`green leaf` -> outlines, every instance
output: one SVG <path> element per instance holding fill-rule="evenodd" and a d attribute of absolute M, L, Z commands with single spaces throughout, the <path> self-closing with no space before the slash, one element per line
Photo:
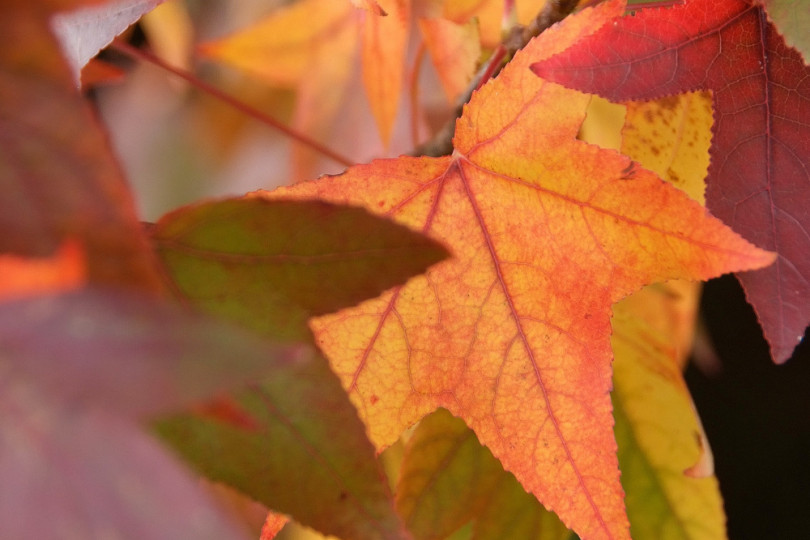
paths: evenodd
<path fill-rule="evenodd" d="M 415 538 L 422 540 L 446 538 L 467 523 L 473 522 L 472 540 L 492 540 L 510 538 L 548 540 L 569 538 L 571 534 L 555 515 L 545 509 L 534 497 L 526 492 L 511 473 L 506 472 L 489 450 L 480 444 L 473 431 L 462 421 L 441 408 L 421 421 L 407 445 L 400 473 L 396 498 L 397 509 Z"/>
<path fill-rule="evenodd" d="M 805 65 L 810 64 L 810 0 L 762 0 L 769 19 L 772 21 L 784 38 L 786 43 L 799 51 L 803 58 Z"/>
<path fill-rule="evenodd" d="M 206 203 L 181 209 L 163 217 L 152 230 L 153 241 L 180 293 L 204 309 L 215 312 L 269 336 L 295 340 L 310 339 L 305 320 L 312 316 L 332 312 L 378 295 L 386 289 L 402 283 L 449 255 L 440 244 L 391 221 L 373 216 L 362 209 L 313 201 L 267 200 L 260 198 L 245 198 Z"/>
<path fill-rule="evenodd" d="M 304 361 L 274 366 L 272 377 L 238 395 L 229 409 L 228 416 L 239 418 L 237 423 L 216 415 L 202 416 L 183 415 L 164 420 L 157 424 L 158 432 L 203 473 L 215 480 L 229 484 L 273 509 L 290 515 L 298 521 L 324 533 L 352 539 L 384 539 L 404 537 L 399 519 L 394 512 L 392 498 L 381 468 L 374 456 L 374 449 L 365 435 L 365 429 L 337 379 L 322 357 L 314 356 Z"/>
<path fill-rule="evenodd" d="M 711 470 L 702 470 L 709 476 L 699 478 L 686 472 L 706 458 L 701 452 L 711 452 L 706 446 L 701 446 L 702 429 L 698 422 L 689 393 L 676 358 L 677 347 L 672 344 L 674 340 L 655 332 L 625 299 L 614 307 L 612 344 L 614 349 L 614 389 L 612 394 L 618 454 L 632 537 L 639 540 L 650 539 L 714 539 L 726 537 L 725 516 L 718 484 Z"/>

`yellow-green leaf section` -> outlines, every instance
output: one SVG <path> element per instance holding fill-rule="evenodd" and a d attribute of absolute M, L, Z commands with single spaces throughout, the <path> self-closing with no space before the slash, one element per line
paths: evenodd
<path fill-rule="evenodd" d="M 397 486 L 396 507 L 410 532 L 419 540 L 435 540 L 447 538 L 451 535 L 474 540 L 519 539 L 565 540 L 572 535 L 553 513 L 547 511 L 534 497 L 526 492 L 511 473 L 506 472 L 489 450 L 480 444 L 475 434 L 461 419 L 454 417 L 445 409 L 440 409 L 422 420 L 407 443 Z"/>
<path fill-rule="evenodd" d="M 654 539 L 725 539 L 725 517 L 716 477 L 695 478 L 684 473 L 699 461 L 704 450 L 699 442 L 702 431 L 693 410 L 691 399 L 676 358 L 676 349 L 667 338 L 655 332 L 624 303 L 618 303 L 614 310 L 612 345 L 614 352 L 614 389 L 612 395 L 619 460 L 632 536 L 635 540 Z"/>

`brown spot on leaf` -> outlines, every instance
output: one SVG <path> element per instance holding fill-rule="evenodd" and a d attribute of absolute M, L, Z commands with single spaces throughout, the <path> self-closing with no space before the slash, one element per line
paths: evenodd
<path fill-rule="evenodd" d="M 677 108 L 679 104 L 680 100 L 679 96 L 670 96 L 662 98 L 658 101 L 659 106 L 664 109 L 673 110 Z"/>

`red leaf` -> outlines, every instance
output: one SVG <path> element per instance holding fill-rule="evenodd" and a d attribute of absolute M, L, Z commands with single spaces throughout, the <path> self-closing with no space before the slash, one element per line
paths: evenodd
<path fill-rule="evenodd" d="M 127 416 L 151 415 L 198 402 L 219 391 L 225 391 L 302 360 L 310 351 L 308 347 L 275 345 L 223 322 L 205 317 L 155 299 L 93 288 L 56 296 L 46 296 L 0 304 L 0 348 L 3 352 L 4 374 L 34 380 L 39 388 L 73 408 L 78 405 L 98 407 Z"/>
<path fill-rule="evenodd" d="M 51 1 L 45 6 L 38 2 L 0 3 L 0 159 L 0 251 L 38 257 L 49 255 L 68 237 L 80 241 L 86 252 L 88 281 L 98 284 L 134 286 L 152 290 L 159 289 L 159 281 L 124 179 L 91 109 L 80 95 L 55 38 L 50 32 L 48 9 L 71 4 Z"/>
<path fill-rule="evenodd" d="M 0 510 L 0 539 L 49 538 L 115 538 L 129 540 L 172 540 L 180 538 L 193 538 L 202 540 L 241 539 L 247 538 L 198 486 L 196 481 L 154 441 L 133 425 L 103 409 L 63 408 L 33 385 L 4 377 L 0 394 L 0 476 L 3 482 Z"/>
<path fill-rule="evenodd" d="M 801 339 L 810 316 L 810 212 L 806 211 L 810 196 L 810 67 L 804 65 L 798 52 L 786 46 L 760 6 L 741 0 L 693 0 L 682 6 L 640 10 L 635 16 L 620 18 L 561 54 L 532 66 L 536 74 L 553 81 L 614 100 L 649 99 L 697 89 L 712 89 L 716 119 L 706 198 L 708 208 L 747 239 L 779 254 L 776 264 L 766 269 L 738 274 L 748 298 L 756 310 L 775 361 L 784 362 Z"/>

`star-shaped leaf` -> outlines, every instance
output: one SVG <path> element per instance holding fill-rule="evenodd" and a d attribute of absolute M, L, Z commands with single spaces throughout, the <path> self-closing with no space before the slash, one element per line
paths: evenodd
<path fill-rule="evenodd" d="M 629 158 L 575 140 L 589 98 L 532 76 L 530 64 L 562 50 L 623 10 L 624 3 L 611 1 L 581 12 L 529 44 L 497 77 L 474 95 L 457 124 L 454 155 L 441 158 L 399 158 L 351 168 L 345 174 L 253 196 L 312 199 L 357 204 L 432 236 L 450 248 L 453 257 L 381 297 L 311 321 L 317 340 L 367 423 L 372 439 L 380 448 L 392 443 L 406 427 L 441 406 L 464 419 L 482 441 L 526 489 L 584 538 L 627 538 L 628 531 L 619 476 L 609 394 L 611 384 L 610 305 L 646 283 L 671 278 L 705 279 L 729 271 L 762 267 L 773 261 L 773 255 L 751 246 L 682 193 L 641 168 L 632 171 Z"/>
<path fill-rule="evenodd" d="M 803 335 L 810 317 L 810 214 L 806 211 L 810 198 L 810 72 L 797 51 L 787 46 L 760 6 L 741 0 L 691 0 L 681 6 L 640 10 L 635 16 L 622 17 L 565 52 L 532 68 L 542 77 L 613 100 L 648 99 L 699 89 L 712 90 L 715 116 L 712 156 L 705 200 L 710 211 L 752 242 L 778 253 L 777 263 L 768 269 L 738 275 L 759 318 L 775 361 L 786 361 Z"/>

